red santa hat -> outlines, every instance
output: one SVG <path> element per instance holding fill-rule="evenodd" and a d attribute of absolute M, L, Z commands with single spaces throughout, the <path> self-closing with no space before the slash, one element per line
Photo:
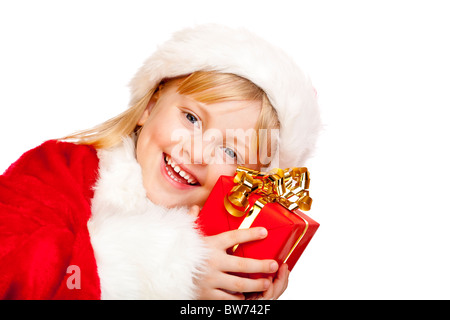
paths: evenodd
<path fill-rule="evenodd" d="M 294 61 L 281 50 L 252 33 L 242 28 L 235 29 L 219 25 L 208 24 L 184 29 L 175 33 L 171 38 L 160 46 L 144 63 L 130 82 L 131 92 L 130 105 L 133 105 L 147 93 L 149 89 L 155 86 L 163 79 L 189 74 L 196 71 L 213 71 L 236 74 L 249 80 L 264 90 L 278 115 L 280 127 L 277 156 L 272 160 L 271 167 L 283 167 L 304 166 L 305 161 L 311 154 L 314 148 L 321 125 L 316 93 L 307 75 L 296 65 Z"/>

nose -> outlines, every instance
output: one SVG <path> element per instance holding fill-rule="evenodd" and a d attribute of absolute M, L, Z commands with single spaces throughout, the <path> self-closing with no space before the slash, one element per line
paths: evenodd
<path fill-rule="evenodd" d="M 179 149 L 178 154 L 182 156 L 182 162 L 185 164 L 203 164 L 203 139 L 201 130 L 194 130 L 194 132 L 189 132 L 187 130 L 177 134 L 177 145 L 176 149 Z"/>
<path fill-rule="evenodd" d="M 197 132 L 193 131 L 195 132 L 191 135 L 190 144 L 188 147 L 187 145 L 185 149 L 189 154 L 189 158 L 192 164 L 203 164 L 203 139 L 202 132 Z"/>
<path fill-rule="evenodd" d="M 220 156 L 220 153 L 216 150 L 219 144 L 222 145 L 222 136 L 215 133 L 212 135 L 207 131 L 204 133 L 196 134 L 192 134 L 190 138 L 186 141 L 183 149 L 186 156 L 189 160 L 191 164 L 202 165 L 206 165 L 210 164 L 221 163 L 219 159 L 215 159 Z"/>
<path fill-rule="evenodd" d="M 195 130 L 188 135 L 184 137 L 182 146 L 183 156 L 183 162 L 186 163 L 200 165 L 205 165 L 219 163 L 223 163 L 222 154 L 219 150 L 219 146 L 223 145 L 223 136 L 220 130 L 209 129 L 204 132 L 201 130 Z"/>

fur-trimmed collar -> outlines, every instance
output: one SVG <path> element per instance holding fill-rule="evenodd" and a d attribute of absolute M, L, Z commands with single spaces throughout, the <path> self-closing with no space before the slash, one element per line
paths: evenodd
<path fill-rule="evenodd" d="M 90 235 L 96 258 L 101 285 L 102 299 L 194 299 L 196 295 L 194 280 L 200 273 L 207 253 L 200 232 L 196 229 L 195 218 L 187 214 L 187 208 L 168 209 L 154 204 L 148 199 L 143 185 L 141 169 L 135 158 L 135 144 L 132 138 L 127 138 L 118 146 L 111 149 L 97 151 L 100 160 L 99 175 L 92 204 L 92 217 L 88 224 Z"/>

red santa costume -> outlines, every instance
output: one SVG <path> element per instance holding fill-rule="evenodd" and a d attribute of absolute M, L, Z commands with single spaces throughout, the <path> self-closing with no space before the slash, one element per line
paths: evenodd
<path fill-rule="evenodd" d="M 183 207 L 168 209 L 154 204 L 148 199 L 143 185 L 141 169 L 135 158 L 135 140 L 131 137 L 124 137 L 123 142 L 113 148 L 97 150 L 90 146 L 58 141 L 49 141 L 26 153 L 0 177 L 0 299 L 196 299 L 195 279 L 200 275 L 208 253 L 193 217 Z M 312 150 L 320 127 L 319 114 L 314 90 L 309 80 L 286 55 L 263 40 L 244 30 L 234 30 L 213 24 L 180 31 L 158 49 L 143 65 L 131 82 L 131 106 L 162 79 L 188 74 L 198 70 L 234 73 L 252 81 L 265 91 L 277 112 L 280 122 L 279 158 L 273 159 L 271 165 L 280 167 L 301 166 Z"/>

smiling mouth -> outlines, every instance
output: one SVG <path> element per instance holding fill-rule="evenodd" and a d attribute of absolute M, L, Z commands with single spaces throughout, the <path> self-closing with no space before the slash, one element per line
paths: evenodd
<path fill-rule="evenodd" d="M 169 155 L 165 154 L 163 154 L 163 158 L 165 163 L 165 169 L 169 177 L 174 181 L 181 184 L 192 186 L 196 186 L 200 185 L 196 178 L 189 173 L 185 171 L 176 163 L 174 161 Z"/>

